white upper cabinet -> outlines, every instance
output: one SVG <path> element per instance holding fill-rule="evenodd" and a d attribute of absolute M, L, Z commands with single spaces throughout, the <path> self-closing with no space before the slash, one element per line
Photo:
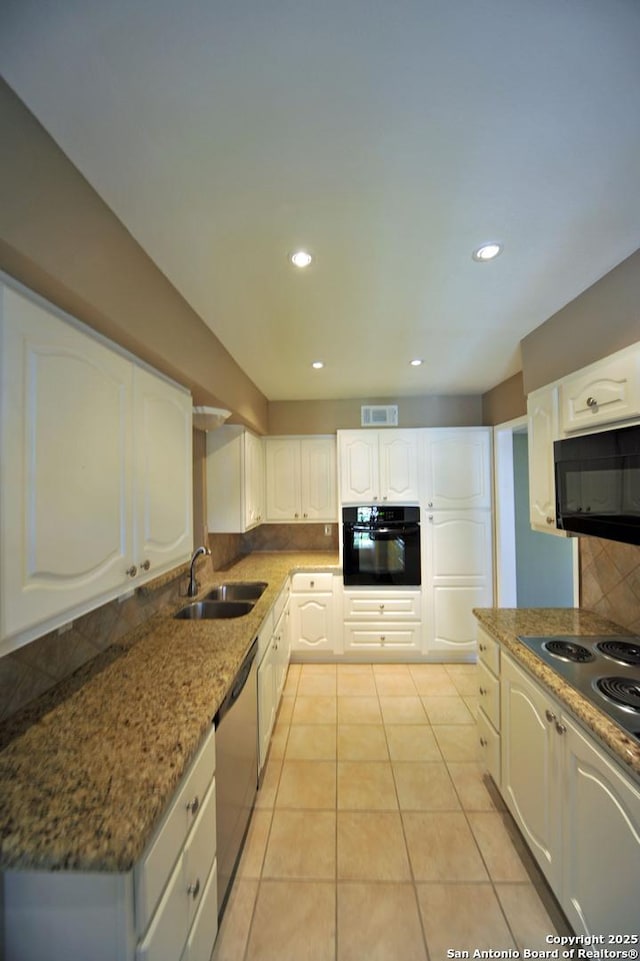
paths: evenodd
<path fill-rule="evenodd" d="M 207 434 L 207 447 L 206 468 L 208 528 L 210 532 L 243 533 L 262 523 L 264 519 L 264 453 L 261 439 L 241 426 L 225 425 Z"/>
<path fill-rule="evenodd" d="M 491 480 L 491 434 L 488 428 L 429 428 L 420 430 L 421 440 L 421 466 L 422 484 L 421 501 L 428 509 L 439 510 L 490 508 L 492 499 Z"/>
<path fill-rule="evenodd" d="M 322 436 L 302 437 L 265 437 L 266 489 L 266 519 L 270 522 L 313 522 L 324 521 L 337 522 L 336 477 L 336 442 L 334 437 Z"/>
<path fill-rule="evenodd" d="M 342 503 L 362 503 L 382 501 L 392 503 L 406 503 L 417 502 L 419 498 L 418 469 L 418 432 L 414 430 L 391 429 L 385 430 L 338 430 L 338 444 L 340 469 L 340 498 Z"/>
<path fill-rule="evenodd" d="M 529 394 L 527 400 L 528 422 L 528 443 L 530 518 L 531 527 L 537 530 L 558 534 L 564 537 L 564 532 L 556 529 L 556 518 L 553 443 L 558 437 L 558 387 L 553 385 L 538 390 Z"/>
<path fill-rule="evenodd" d="M 0 637 L 11 640 L 2 649 L 13 648 L 112 598 L 188 558 L 191 547 L 191 395 L 133 364 L 128 358 L 42 302 L 1 285 L 2 389 L 1 492 L 2 557 Z"/>
<path fill-rule="evenodd" d="M 615 354 L 563 379 L 560 384 L 561 400 L 561 427 L 564 432 L 596 430 L 603 425 L 640 416 L 640 345 Z"/>

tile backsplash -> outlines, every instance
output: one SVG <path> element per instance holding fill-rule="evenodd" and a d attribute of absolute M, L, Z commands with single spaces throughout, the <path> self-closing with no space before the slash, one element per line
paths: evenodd
<path fill-rule="evenodd" d="M 640 634 L 640 546 L 625 544 L 597 538 L 581 537 L 579 541 L 581 600 L 581 607 L 595 612 L 613 621 L 636 634 Z"/>

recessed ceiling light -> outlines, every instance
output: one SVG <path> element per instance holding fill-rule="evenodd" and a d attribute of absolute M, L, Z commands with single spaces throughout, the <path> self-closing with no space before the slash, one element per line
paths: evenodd
<path fill-rule="evenodd" d="M 491 260 L 498 256 L 503 251 L 503 245 L 496 242 L 491 242 L 482 245 L 473 252 L 472 259 L 478 262 L 486 262 Z"/>
<path fill-rule="evenodd" d="M 311 363 L 313 368 L 318 370 L 323 368 L 325 363 L 319 360 L 317 360 Z"/>
<path fill-rule="evenodd" d="M 289 259 L 292 264 L 299 268 L 307 267 L 312 263 L 313 257 L 308 251 L 302 249 L 293 252 L 289 255 Z"/>
<path fill-rule="evenodd" d="M 410 365 L 415 367 L 419 367 L 423 364 L 423 360 L 421 359 L 415 358 L 410 361 Z"/>

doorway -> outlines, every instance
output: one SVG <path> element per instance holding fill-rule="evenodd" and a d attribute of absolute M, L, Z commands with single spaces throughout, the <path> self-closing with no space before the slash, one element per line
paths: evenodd
<path fill-rule="evenodd" d="M 496 496 L 496 604 L 501 607 L 579 607 L 578 544 L 577 538 L 564 538 L 532 530 L 529 519 L 528 445 L 527 417 L 522 417 L 494 427 L 494 443 Z"/>

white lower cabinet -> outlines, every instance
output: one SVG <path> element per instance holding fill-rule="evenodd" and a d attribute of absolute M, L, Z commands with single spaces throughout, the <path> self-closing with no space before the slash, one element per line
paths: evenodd
<path fill-rule="evenodd" d="M 501 746 L 500 741 L 501 721 L 500 674 L 500 651 L 498 643 L 478 626 L 477 635 L 479 658 L 479 704 L 477 717 L 478 733 L 482 762 L 497 786 L 501 786 Z"/>
<path fill-rule="evenodd" d="M 279 596 L 274 606 L 265 619 L 258 637 L 258 671 L 257 675 L 258 697 L 258 776 L 264 767 L 283 689 L 285 684 L 291 649 L 289 598 L 290 589 L 288 583 Z"/>
<path fill-rule="evenodd" d="M 392 591 L 378 590 L 354 590 L 344 590 L 344 654 L 374 654 L 381 658 L 394 657 L 400 653 L 409 654 L 419 654 L 421 649 L 421 592 L 417 590 Z"/>
<path fill-rule="evenodd" d="M 508 807 L 547 878 L 576 934 L 638 934 L 637 892 L 640 885 L 640 787 L 608 757 L 550 695 L 507 655 L 502 654 L 502 792 Z"/>
<path fill-rule="evenodd" d="M 341 631 L 338 629 L 334 594 L 338 578 L 330 572 L 299 572 L 292 575 L 291 612 L 291 649 L 293 655 L 302 654 L 307 659 L 316 655 L 335 655 L 342 652 Z"/>
<path fill-rule="evenodd" d="M 215 761 L 215 733 L 212 727 L 148 847 L 132 871 L 125 874 L 73 872 L 9 871 L 4 876 L 5 928 L 5 961 L 67 961 L 71 958 L 88 958 L 98 961 L 209 961 L 217 931 Z"/>

